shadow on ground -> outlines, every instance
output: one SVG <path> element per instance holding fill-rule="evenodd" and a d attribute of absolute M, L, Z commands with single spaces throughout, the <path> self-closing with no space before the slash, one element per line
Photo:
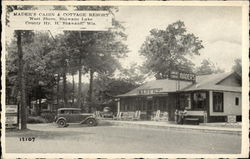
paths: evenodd
<path fill-rule="evenodd" d="M 94 134 L 85 131 L 81 131 L 81 129 L 85 129 L 86 128 L 91 129 L 95 129 L 100 127 L 109 126 L 113 126 L 113 124 L 107 121 L 99 121 L 99 124 L 96 126 L 90 127 L 85 124 L 69 124 L 69 126 L 64 128 L 61 128 L 57 127 L 57 125 L 53 123 L 48 123 L 47 125 L 39 124 L 30 124 L 30 129 L 24 130 L 10 129 L 6 129 L 6 137 L 37 137 L 47 139 L 51 139 L 63 137 L 71 137 L 72 135 L 73 134 L 77 136 L 78 135 L 89 135 Z M 38 126 L 41 125 L 41 130 L 32 130 L 32 126 L 34 125 Z M 71 128 L 74 128 L 74 130 L 71 130 Z"/>
<path fill-rule="evenodd" d="M 70 136 L 73 134 L 68 132 L 70 131 L 46 131 L 32 130 L 28 129 L 26 130 L 11 130 L 13 131 L 7 130 L 6 133 L 6 137 L 35 137 L 43 139 L 54 139 L 60 137 L 65 137 Z M 80 132 L 74 132 L 75 135 L 89 135 L 94 133 Z"/>

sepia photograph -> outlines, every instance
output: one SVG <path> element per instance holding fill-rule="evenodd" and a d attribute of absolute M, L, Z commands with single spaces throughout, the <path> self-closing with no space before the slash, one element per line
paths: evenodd
<path fill-rule="evenodd" d="M 3 2 L 2 66 L 2 110 L 1 120 L 3 127 L 1 141 L 4 156 L 19 157 L 42 157 L 50 155 L 61 158 L 65 154 L 102 156 L 103 154 L 115 156 L 131 155 L 136 157 L 161 156 L 212 156 L 237 158 L 238 157 L 248 157 L 249 145 L 248 135 L 249 125 L 248 117 L 249 105 L 248 97 L 249 85 L 248 73 L 249 69 L 248 51 L 249 41 L 248 2 L 193 3 L 185 3 L 149 2 L 145 3 L 133 2 L 84 2 L 75 4 L 67 2 Z"/>

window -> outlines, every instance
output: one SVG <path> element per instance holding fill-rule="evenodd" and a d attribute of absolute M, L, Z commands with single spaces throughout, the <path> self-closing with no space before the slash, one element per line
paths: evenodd
<path fill-rule="evenodd" d="M 180 108 L 182 109 L 186 108 L 187 109 L 191 109 L 191 94 L 181 94 L 180 97 Z"/>
<path fill-rule="evenodd" d="M 223 93 L 217 92 L 213 92 L 213 111 L 216 112 L 223 112 L 224 111 L 223 108 Z"/>
<path fill-rule="evenodd" d="M 72 114 L 72 110 L 61 110 L 61 114 Z"/>
<path fill-rule="evenodd" d="M 41 106 L 42 106 L 42 110 L 48 110 L 48 104 L 44 103 L 42 103 Z"/>
<path fill-rule="evenodd" d="M 80 114 L 80 110 L 73 110 L 73 114 Z"/>
<path fill-rule="evenodd" d="M 238 106 L 239 104 L 239 97 L 236 97 L 235 100 L 235 105 Z"/>
<path fill-rule="evenodd" d="M 204 92 L 197 92 L 193 94 L 193 103 L 194 101 L 193 106 L 195 111 L 195 109 L 197 110 L 201 110 L 201 109 L 203 110 L 205 108 L 206 104 L 206 93 Z"/>

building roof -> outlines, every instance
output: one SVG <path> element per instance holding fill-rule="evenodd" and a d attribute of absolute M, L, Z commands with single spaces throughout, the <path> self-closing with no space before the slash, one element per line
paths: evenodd
<path fill-rule="evenodd" d="M 151 81 L 135 89 L 134 89 L 127 93 L 120 95 L 116 96 L 119 97 L 124 97 L 142 95 L 150 95 L 148 94 L 140 94 L 139 92 L 140 90 L 153 89 L 162 89 L 156 93 L 151 94 L 151 95 L 156 94 L 161 94 L 174 92 L 181 91 L 185 91 L 206 90 L 211 90 L 226 91 L 241 92 L 242 87 L 222 85 L 218 83 L 222 81 L 227 78 L 232 74 L 240 78 L 242 78 L 233 72 L 229 72 L 231 73 L 221 73 L 206 75 L 201 75 L 196 77 L 196 83 L 194 83 L 187 81 L 180 81 L 168 79 L 164 79 Z"/>
<path fill-rule="evenodd" d="M 141 86 L 135 89 L 134 89 L 127 93 L 120 95 L 118 95 L 118 97 L 129 96 L 144 95 L 142 94 L 139 94 L 139 90 L 143 90 L 158 89 L 162 89 L 155 93 L 153 94 L 162 94 L 166 93 L 175 92 L 178 90 L 182 89 L 192 84 L 192 82 L 186 81 L 180 81 L 168 79 L 162 79 L 160 80 L 156 80 L 148 82 Z M 145 95 L 149 95 L 147 94 L 143 94 Z"/>
<path fill-rule="evenodd" d="M 232 75 L 239 77 L 237 78 L 242 78 L 236 73 L 232 72 L 229 72 L 225 73 L 221 73 L 206 75 L 197 76 L 196 79 L 196 83 L 193 84 L 181 90 L 182 91 L 187 91 L 204 90 L 211 90 L 226 91 L 241 92 L 242 88 L 241 87 L 233 86 L 229 86 L 220 84 L 220 82 Z"/>

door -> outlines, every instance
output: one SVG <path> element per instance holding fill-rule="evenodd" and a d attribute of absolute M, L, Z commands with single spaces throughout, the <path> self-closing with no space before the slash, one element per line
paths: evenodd
<path fill-rule="evenodd" d="M 153 108 L 152 104 L 153 104 L 152 100 L 148 100 L 150 101 L 147 101 L 147 108 L 146 106 L 147 111 L 146 109 L 147 115 L 147 120 L 151 120 L 152 112 L 153 111 L 152 108 Z"/>

